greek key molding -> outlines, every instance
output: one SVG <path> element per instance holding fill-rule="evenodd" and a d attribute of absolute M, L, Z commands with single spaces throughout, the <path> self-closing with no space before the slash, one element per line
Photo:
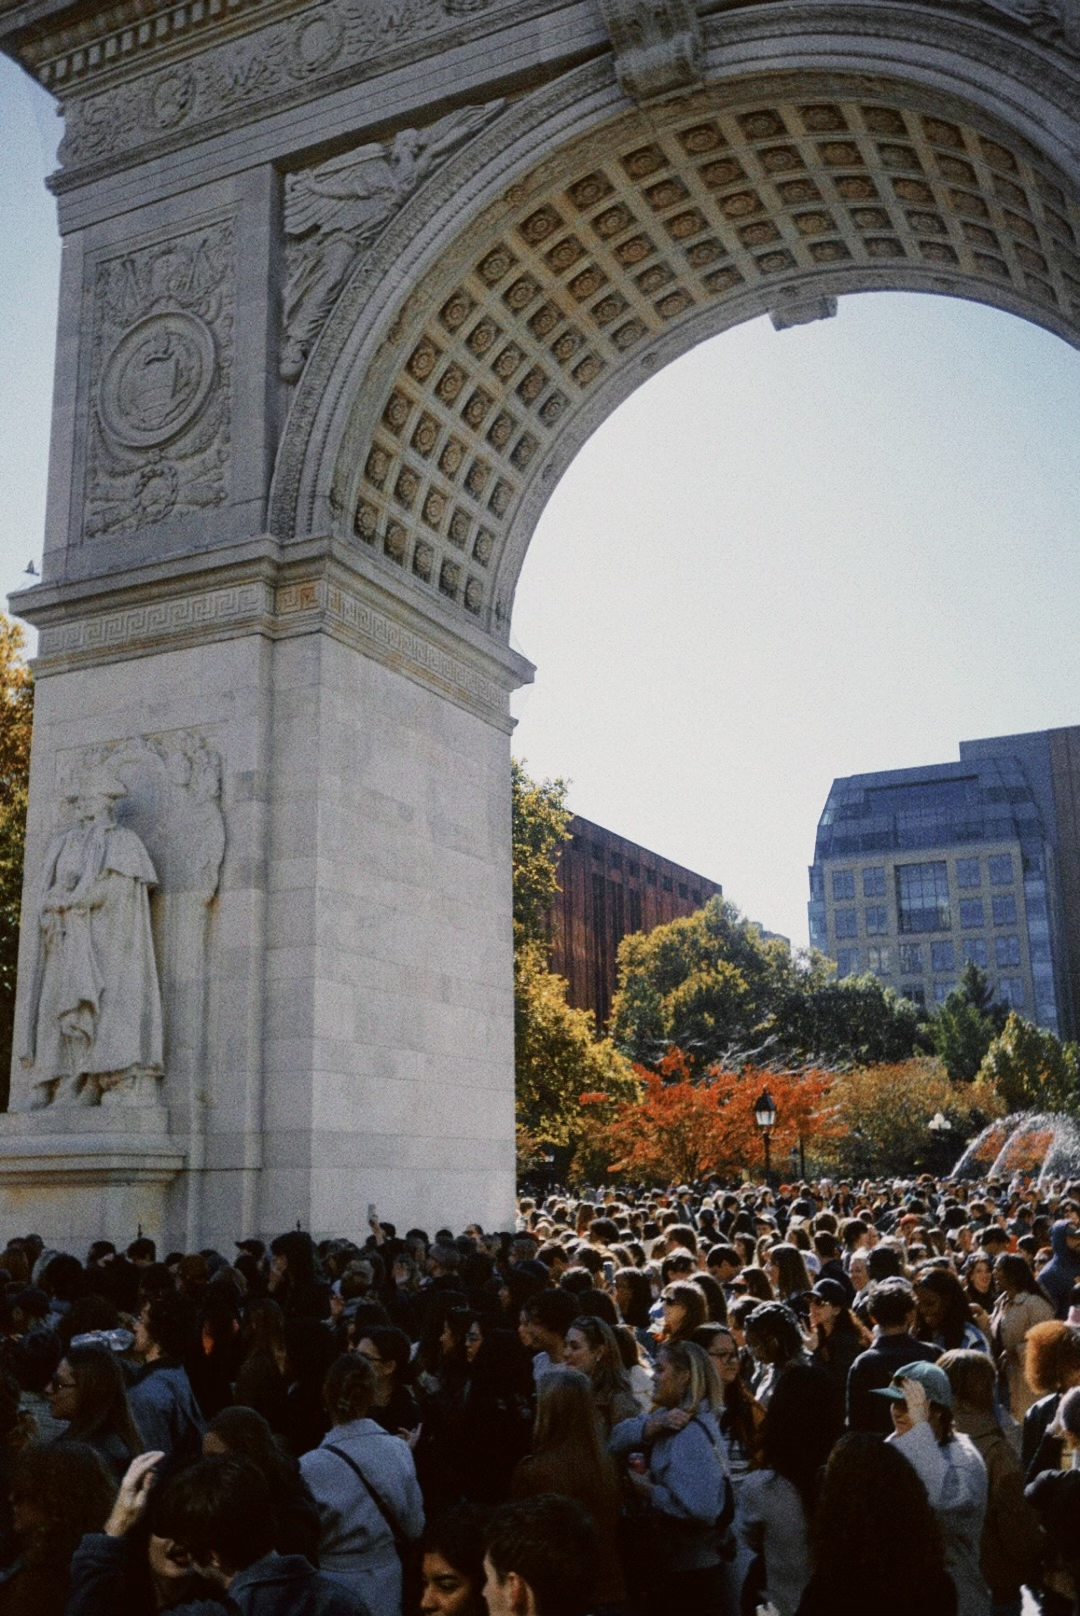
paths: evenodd
<path fill-rule="evenodd" d="M 265 583 L 252 582 L 168 599 L 161 599 L 75 619 L 41 629 L 36 663 L 44 674 L 56 670 L 53 664 L 82 665 L 123 655 L 141 655 L 156 650 L 172 649 L 177 641 L 187 642 L 233 634 L 241 624 L 256 624 L 269 616 L 273 600 Z"/>
<path fill-rule="evenodd" d="M 338 581 L 325 577 L 281 585 L 276 591 L 275 612 L 278 623 L 287 631 L 289 624 L 308 619 L 307 630 L 314 622 L 335 636 L 422 683 L 433 686 L 459 704 L 476 711 L 509 734 L 513 726 L 507 715 L 507 689 L 484 676 L 478 669 L 403 622 L 378 609 L 355 590 Z"/>
<path fill-rule="evenodd" d="M 35 669 L 37 677 L 258 633 L 275 639 L 324 632 L 443 695 L 507 732 L 513 727 L 506 708 L 509 691 L 532 677 L 530 665 L 513 653 L 455 633 L 453 626 L 425 625 L 422 606 L 393 597 L 386 589 L 331 557 L 327 544 L 304 566 L 290 562 L 291 577 L 281 578 L 281 565 L 262 563 L 257 573 L 231 583 L 185 589 L 176 580 L 157 586 L 157 597 L 98 608 L 72 600 L 73 589 L 53 592 L 46 586 L 24 593 L 15 603 L 20 614 L 41 627 Z M 39 606 L 33 596 L 49 591 L 53 598 Z"/>

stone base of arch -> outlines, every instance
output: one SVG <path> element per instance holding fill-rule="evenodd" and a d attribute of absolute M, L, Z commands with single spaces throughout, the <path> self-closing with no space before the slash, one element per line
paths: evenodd
<path fill-rule="evenodd" d="M 227 832 L 219 885 L 188 957 L 157 929 L 169 1061 L 157 1106 L 22 1109 L 33 1102 L 26 1071 L 14 1063 L 11 1116 L 0 1120 L 0 1237 L 37 1228 L 47 1241 L 115 1238 L 134 1218 L 167 1245 L 191 1249 L 294 1228 L 364 1238 L 369 1203 L 397 1225 L 506 1227 L 513 1214 L 514 1154 L 508 690 L 532 674 L 521 658 L 430 622 L 322 541 L 283 548 L 259 539 L 171 582 L 136 575 L 37 595 L 32 612 L 40 630 L 27 870 L 35 871 L 62 815 L 60 784 L 84 757 L 109 756 L 130 786 L 120 814 L 139 827 L 141 776 L 126 765 L 140 743 L 170 754 L 170 736 L 194 737 L 221 759 L 221 803 Z"/>

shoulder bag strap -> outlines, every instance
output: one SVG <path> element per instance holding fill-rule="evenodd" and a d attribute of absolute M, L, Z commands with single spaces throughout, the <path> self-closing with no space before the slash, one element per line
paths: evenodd
<path fill-rule="evenodd" d="M 396 1546 L 400 1549 L 406 1546 L 404 1536 L 396 1519 L 370 1480 L 366 1477 L 361 1468 L 351 1456 L 337 1446 L 328 1445 L 326 1450 L 342 1460 L 354 1472 L 390 1530 Z"/>

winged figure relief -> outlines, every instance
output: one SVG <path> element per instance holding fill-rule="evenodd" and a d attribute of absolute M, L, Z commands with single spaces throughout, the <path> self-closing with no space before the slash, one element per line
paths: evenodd
<path fill-rule="evenodd" d="M 386 143 L 371 143 L 287 178 L 285 198 L 286 278 L 284 293 L 284 333 L 280 372 L 286 380 L 295 380 L 356 262 L 394 214 L 440 164 L 490 121 L 506 104 L 502 100 L 453 112 L 423 129 L 404 129 Z"/>

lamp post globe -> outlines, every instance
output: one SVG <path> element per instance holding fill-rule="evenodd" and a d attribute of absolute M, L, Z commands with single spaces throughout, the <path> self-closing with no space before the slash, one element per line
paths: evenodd
<path fill-rule="evenodd" d="M 763 1089 L 754 1105 L 754 1115 L 756 1124 L 762 1136 L 764 1149 L 765 1182 L 768 1186 L 771 1182 L 771 1134 L 776 1122 L 777 1113 L 775 1103 L 767 1088 Z"/>

